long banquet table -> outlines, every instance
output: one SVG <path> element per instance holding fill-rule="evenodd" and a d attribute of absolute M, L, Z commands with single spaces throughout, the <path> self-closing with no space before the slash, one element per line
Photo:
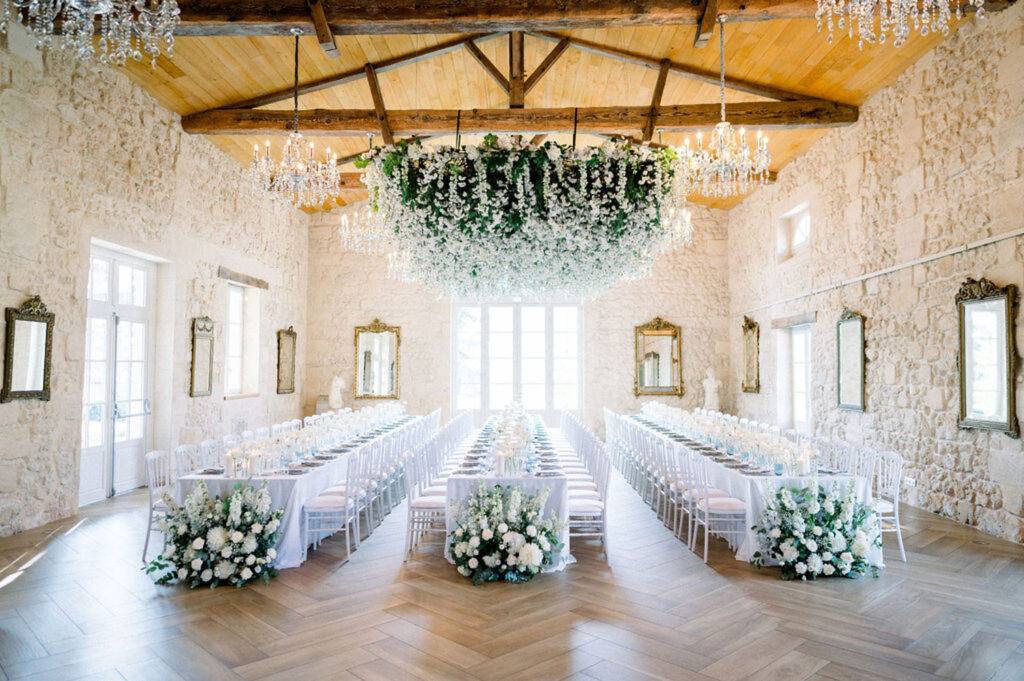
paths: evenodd
<path fill-rule="evenodd" d="M 813 476 L 767 475 L 754 475 L 735 468 L 730 468 L 718 461 L 707 458 L 708 484 L 745 503 L 744 534 L 735 555 L 736 560 L 751 562 L 759 547 L 757 532 L 752 529 L 764 507 L 765 494 L 773 495 L 782 488 L 801 489 L 809 486 Z M 870 481 L 864 477 L 847 474 L 831 474 L 819 473 L 816 480 L 822 489 L 831 489 L 834 484 L 844 494 L 848 494 L 850 485 L 855 485 L 857 501 L 868 505 L 872 500 L 872 491 Z M 657 435 L 678 442 L 680 436 L 664 426 L 659 427 L 641 418 L 635 418 L 637 422 Z M 868 554 L 868 563 L 880 567 L 884 566 L 882 548 L 872 546 Z M 764 564 L 777 564 L 767 558 Z"/>
<path fill-rule="evenodd" d="M 277 555 L 274 565 L 279 569 L 298 567 L 303 563 L 303 553 L 301 523 L 303 505 L 332 485 L 345 481 L 350 457 L 359 450 L 394 431 L 378 429 L 372 437 L 358 437 L 327 450 L 338 452 L 338 457 L 299 475 L 274 473 L 246 478 L 216 474 L 195 473 L 179 477 L 175 484 L 175 500 L 180 506 L 198 482 L 205 482 L 211 497 L 230 495 L 238 483 L 258 488 L 266 483 L 270 493 L 272 510 L 284 509 L 281 525 L 281 536 L 275 548 Z M 411 424 L 416 418 L 403 417 L 397 421 L 382 427 Z"/>
<path fill-rule="evenodd" d="M 501 477 L 494 475 L 472 475 L 452 474 L 447 478 L 446 506 L 449 510 L 446 516 L 445 558 L 453 562 L 449 552 L 451 533 L 456 529 L 457 519 L 452 509 L 462 505 L 465 499 L 484 485 L 488 489 L 492 489 L 497 485 L 518 487 L 526 494 L 537 494 L 548 488 L 549 494 L 542 513 L 542 517 L 553 517 L 561 529 L 558 534 L 560 552 L 554 557 L 553 565 L 544 572 L 560 571 L 575 561 L 570 552 L 569 531 L 568 479 L 565 474 L 549 477 L 541 477 L 528 473 L 515 477 Z M 557 430 L 548 431 L 553 450 L 559 454 L 572 453 L 572 448 Z M 481 431 L 477 430 L 455 450 L 464 455 L 474 448 Z"/>

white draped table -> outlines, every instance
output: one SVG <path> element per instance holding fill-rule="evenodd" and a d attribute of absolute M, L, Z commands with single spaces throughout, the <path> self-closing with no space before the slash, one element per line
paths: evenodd
<path fill-rule="evenodd" d="M 528 474 L 518 477 L 506 477 L 452 474 L 447 480 L 446 497 L 446 527 L 445 556 L 450 562 L 454 562 L 450 555 L 450 537 L 457 525 L 457 519 L 454 515 L 453 506 L 461 507 L 467 498 L 483 485 L 489 490 L 498 485 L 505 487 L 519 487 L 526 495 L 536 495 L 547 489 L 549 494 L 542 512 L 542 518 L 553 518 L 561 529 L 557 536 L 560 548 L 559 553 L 553 556 L 553 565 L 543 571 L 548 572 L 560 571 L 575 561 L 570 552 L 569 529 L 568 478 L 564 476 L 540 477 Z M 573 452 L 572 448 L 557 431 L 548 431 L 553 448 L 560 453 Z M 476 439 L 478 432 L 474 432 L 457 451 L 466 451 Z"/>
<path fill-rule="evenodd" d="M 274 565 L 279 569 L 298 567 L 303 561 L 302 531 L 301 527 L 303 506 L 307 501 L 316 497 L 326 488 L 346 481 L 348 464 L 352 454 L 380 437 L 384 437 L 394 431 L 389 430 L 371 439 L 354 441 L 338 446 L 333 450 L 349 449 L 338 457 L 299 475 L 277 474 L 244 478 L 213 474 L 195 473 L 179 477 L 175 484 L 175 502 L 181 506 L 198 481 L 205 482 L 211 497 L 230 495 L 238 483 L 259 489 L 266 482 L 270 494 L 272 510 L 284 509 L 281 524 L 281 536 L 275 548 L 277 555 Z M 402 421 L 401 427 L 409 425 L 414 420 Z"/>

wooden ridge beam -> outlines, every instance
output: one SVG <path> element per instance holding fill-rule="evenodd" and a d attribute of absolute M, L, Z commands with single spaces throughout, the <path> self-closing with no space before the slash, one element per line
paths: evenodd
<path fill-rule="evenodd" d="M 569 38 L 564 38 L 558 42 L 532 74 L 526 79 L 524 89 L 524 94 L 528 94 L 538 83 L 570 45 Z"/>
<path fill-rule="evenodd" d="M 479 48 L 472 40 L 464 43 L 465 48 L 474 59 L 480 64 L 502 89 L 507 95 L 510 91 L 510 86 L 509 81 L 500 70 Z"/>
<path fill-rule="evenodd" d="M 386 115 L 392 134 L 415 135 L 453 134 L 458 120 L 463 134 L 508 133 L 514 134 L 570 132 L 574 128 L 574 115 L 578 113 L 577 129 L 581 133 L 632 134 L 642 130 L 651 113 L 649 106 L 525 109 L 423 110 L 392 110 Z M 841 127 L 857 122 L 858 107 L 821 100 L 735 103 L 726 106 L 728 119 L 735 126 L 757 127 L 768 130 Z M 183 130 L 191 134 L 263 135 L 288 135 L 292 112 L 283 110 L 219 109 L 185 116 L 182 120 Z M 300 126 L 306 136 L 352 136 L 379 132 L 380 124 L 375 110 L 306 110 L 299 112 Z M 696 132 L 714 126 L 719 120 L 719 104 L 660 106 L 655 111 L 659 128 L 667 132 Z"/>
<path fill-rule="evenodd" d="M 533 36 L 555 42 L 568 38 L 571 46 L 575 48 L 655 70 L 661 70 L 662 59 L 589 40 L 543 31 L 529 33 Z M 806 96 L 771 86 L 727 76 L 725 80 L 727 88 L 734 90 L 781 101 L 806 99 Z M 681 76 L 718 86 L 720 77 L 719 73 L 669 60 L 669 68 L 671 72 Z"/>
<path fill-rule="evenodd" d="M 666 83 L 668 72 L 668 59 L 662 61 L 662 66 L 659 71 L 657 80 L 652 94 L 652 98 L 648 116 L 644 124 L 642 136 L 642 141 L 649 142 L 653 136 L 659 105 L 660 107 Z"/>
<path fill-rule="evenodd" d="M 494 33 L 485 35 L 476 34 L 459 36 L 434 45 L 371 63 L 378 74 L 401 66 L 417 62 L 423 59 L 448 53 L 462 48 L 467 42 L 488 40 L 500 37 L 504 33 Z M 357 81 L 365 77 L 365 67 L 361 66 L 340 73 L 300 84 L 299 89 L 300 96 L 306 94 Z M 240 109 L 260 107 L 291 99 L 294 90 L 290 87 L 281 89 L 228 105 L 220 108 Z"/>
<path fill-rule="evenodd" d="M 718 0 L 704 0 L 701 16 L 698 22 L 694 42 L 694 48 L 705 48 L 713 33 L 718 13 Z"/>
<path fill-rule="evenodd" d="M 390 146 L 394 144 L 394 138 L 389 123 L 387 114 L 375 69 L 371 64 L 365 64 L 365 70 L 366 76 L 372 99 L 381 135 L 385 145 Z"/>
<path fill-rule="evenodd" d="M 312 18 L 315 32 L 318 40 L 322 48 L 329 58 L 334 58 L 339 57 L 340 55 L 333 33 L 328 23 L 322 0 L 307 0 L 307 4 Z"/>

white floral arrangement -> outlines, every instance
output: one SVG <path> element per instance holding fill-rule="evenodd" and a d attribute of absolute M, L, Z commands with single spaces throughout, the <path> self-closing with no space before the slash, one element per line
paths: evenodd
<path fill-rule="evenodd" d="M 447 294 L 465 296 L 559 293 L 595 294 L 622 280 L 646 277 L 659 250 L 689 243 L 693 229 L 684 205 L 690 182 L 673 149 L 608 141 L 599 147 L 574 148 L 549 141 L 537 146 L 512 137 L 488 135 L 480 146 L 423 148 L 418 139 L 369 150 L 356 164 L 365 171 L 362 178 L 385 235 L 397 249 L 407 277 Z"/>
<path fill-rule="evenodd" d="M 760 550 L 754 554 L 754 563 L 759 567 L 763 566 L 766 557 L 781 563 L 783 579 L 813 580 L 820 576 L 857 577 L 870 571 L 877 577 L 877 570 L 868 563 L 868 555 L 872 547 L 881 547 L 878 517 L 872 508 L 856 501 L 856 486 L 851 483 L 845 496 L 840 493 L 835 482 L 826 492 L 813 477 L 810 487 L 801 490 L 780 489 L 774 494 L 765 494 L 765 506 L 753 528 L 758 534 Z"/>
<path fill-rule="evenodd" d="M 259 578 L 267 582 L 278 573 L 273 566 L 283 510 L 271 511 L 271 499 L 265 483 L 259 490 L 238 483 L 228 498 L 211 498 L 206 483 L 199 481 L 185 500 L 184 507 L 178 507 L 168 495 L 164 498 L 170 508 L 162 525 L 166 538 L 164 551 L 145 568 L 147 573 L 163 572 L 157 580 L 158 584 L 176 583 L 187 584 L 192 588 L 205 585 L 213 588 L 221 584 L 232 584 L 238 587 Z"/>
<path fill-rule="evenodd" d="M 514 582 L 527 582 L 552 563 L 552 556 L 559 546 L 557 535 L 560 529 L 554 520 L 541 515 L 548 496 L 547 489 L 536 495 L 525 495 L 518 486 L 496 486 L 489 491 L 482 484 L 477 492 L 468 497 L 463 505 L 452 509 L 457 525 L 450 535 L 451 556 L 460 574 L 471 579 L 474 585 L 495 581 Z"/>

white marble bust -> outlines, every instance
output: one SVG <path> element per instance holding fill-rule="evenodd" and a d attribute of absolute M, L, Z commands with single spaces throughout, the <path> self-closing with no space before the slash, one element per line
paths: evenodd
<path fill-rule="evenodd" d="M 710 411 L 720 411 L 720 402 L 718 393 L 721 383 L 717 378 L 713 368 L 708 368 L 706 372 L 706 377 L 702 382 L 704 393 L 704 399 L 703 408 Z"/>

